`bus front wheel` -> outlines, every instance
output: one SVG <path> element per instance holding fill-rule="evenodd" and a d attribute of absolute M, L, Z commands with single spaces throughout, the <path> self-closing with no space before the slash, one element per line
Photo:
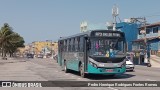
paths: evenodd
<path fill-rule="evenodd" d="M 80 76 L 84 78 L 86 77 L 86 74 L 85 74 L 83 65 L 81 63 L 80 68 Z"/>

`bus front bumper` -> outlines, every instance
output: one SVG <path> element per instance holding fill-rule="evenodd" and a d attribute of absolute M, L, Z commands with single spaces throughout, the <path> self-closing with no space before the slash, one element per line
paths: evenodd
<path fill-rule="evenodd" d="M 98 68 L 100 67 L 97 68 L 89 64 L 88 65 L 87 73 L 90 74 L 100 74 L 109 75 L 118 74 L 122 74 L 126 72 L 126 67 L 125 66 L 121 67 L 110 68 L 104 67 L 106 68 Z"/>

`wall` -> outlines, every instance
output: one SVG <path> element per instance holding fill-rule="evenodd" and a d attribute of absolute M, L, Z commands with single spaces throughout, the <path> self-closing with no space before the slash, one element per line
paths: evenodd
<path fill-rule="evenodd" d="M 145 37 L 149 38 L 156 37 L 160 36 L 160 26 L 151 26 L 153 27 L 149 27 L 150 31 L 150 33 L 145 35 L 147 36 Z M 151 48 L 150 46 L 151 50 L 155 51 L 160 50 L 160 40 L 159 39 L 156 39 L 149 41 Z M 153 29 L 154 27 L 158 27 L 158 33 L 153 33 Z M 139 35 L 138 33 L 138 39 L 144 38 L 144 35 Z"/>
<path fill-rule="evenodd" d="M 138 30 L 139 24 L 134 23 L 130 23 L 123 22 L 119 23 L 116 25 L 116 27 L 117 29 L 125 33 L 126 40 L 128 44 L 128 51 L 131 51 L 132 49 L 132 41 L 137 39 Z"/>

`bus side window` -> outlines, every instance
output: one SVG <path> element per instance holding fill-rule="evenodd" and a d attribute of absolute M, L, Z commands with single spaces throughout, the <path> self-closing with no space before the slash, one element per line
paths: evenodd
<path fill-rule="evenodd" d="M 69 39 L 69 52 L 71 52 L 71 39 Z"/>
<path fill-rule="evenodd" d="M 84 37 L 80 37 L 80 44 L 79 42 L 80 47 L 80 51 L 83 52 L 84 50 L 83 51 L 84 47 L 83 49 L 84 45 Z"/>
<path fill-rule="evenodd" d="M 75 38 L 73 38 L 72 41 L 72 51 L 75 52 Z"/>
<path fill-rule="evenodd" d="M 78 49 L 76 50 L 80 51 L 80 38 L 79 36 L 77 40 L 78 42 Z"/>
<path fill-rule="evenodd" d="M 64 40 L 64 51 L 68 50 L 67 49 L 67 40 Z"/>
<path fill-rule="evenodd" d="M 75 38 L 75 50 L 76 52 L 79 51 L 79 40 L 77 39 L 80 37 Z"/>
<path fill-rule="evenodd" d="M 69 39 L 67 39 L 67 53 L 69 50 Z"/>

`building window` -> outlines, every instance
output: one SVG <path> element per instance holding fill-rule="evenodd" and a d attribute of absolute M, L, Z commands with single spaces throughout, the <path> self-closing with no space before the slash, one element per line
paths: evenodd
<path fill-rule="evenodd" d="M 158 33 L 158 27 L 154 27 L 153 29 L 153 33 Z"/>
<path fill-rule="evenodd" d="M 139 35 L 142 35 L 141 30 L 139 30 Z"/>
<path fill-rule="evenodd" d="M 146 29 L 146 34 L 149 34 L 150 33 L 150 29 Z"/>

